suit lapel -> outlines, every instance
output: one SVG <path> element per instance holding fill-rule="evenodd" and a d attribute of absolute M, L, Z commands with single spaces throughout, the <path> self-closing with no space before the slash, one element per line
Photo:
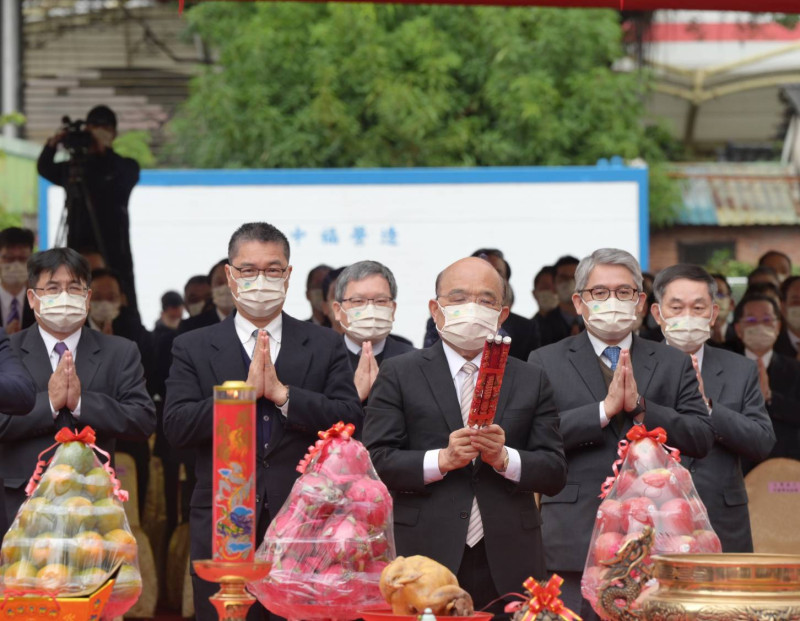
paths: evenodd
<path fill-rule="evenodd" d="M 712 403 L 718 401 L 723 392 L 725 385 L 725 379 L 723 366 L 719 362 L 713 349 L 715 348 L 704 345 L 704 354 L 701 372 L 705 392 L 707 398 L 711 399 Z"/>
<path fill-rule="evenodd" d="M 26 334 L 21 345 L 21 357 L 24 364 L 34 380 L 38 388 L 46 390 L 52 372 L 52 368 L 49 357 L 39 330 L 38 324 L 35 324 L 26 330 Z"/>
<path fill-rule="evenodd" d="M 248 369 L 243 359 L 242 347 L 236 332 L 232 314 L 214 328 L 209 340 L 209 346 L 211 350 L 210 360 L 215 382 L 219 385 L 228 380 L 243 380 L 247 379 Z"/>
<path fill-rule="evenodd" d="M 82 388 L 89 388 L 96 373 L 99 367 L 102 350 L 102 346 L 100 340 L 92 329 L 87 327 L 83 327 L 78 345 L 75 363 L 76 372 L 80 380 Z"/>
<path fill-rule="evenodd" d="M 275 364 L 276 374 L 281 382 L 287 385 L 303 386 L 311 359 L 311 354 L 306 347 L 308 340 L 308 336 L 304 322 L 298 321 L 284 313 L 282 330 L 280 351 Z M 268 448 L 265 454 L 266 457 L 279 445 L 284 433 L 285 418 L 278 410 L 277 406 L 273 406 L 276 412 L 272 419 L 271 435 Z"/>
<path fill-rule="evenodd" d="M 588 389 L 594 399 L 599 402 L 606 398 L 607 392 L 606 386 L 599 365 L 598 357 L 593 348 L 587 334 L 584 332 L 572 341 L 568 356 L 569 360 Z"/>
<path fill-rule="evenodd" d="M 640 395 L 645 394 L 657 365 L 657 361 L 655 357 L 655 350 L 649 344 L 645 344 L 640 338 L 634 335 L 630 353 L 637 388 Z"/>
<path fill-rule="evenodd" d="M 441 341 L 424 351 L 424 360 L 421 366 L 421 370 L 429 385 L 434 398 L 451 431 L 459 429 L 464 426 L 459 402 L 455 392 L 454 384 Z"/>

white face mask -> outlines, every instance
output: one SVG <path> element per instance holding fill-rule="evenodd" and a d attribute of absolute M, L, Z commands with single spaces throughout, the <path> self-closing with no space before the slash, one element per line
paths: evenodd
<path fill-rule="evenodd" d="M 212 289 L 212 300 L 217 309 L 226 314 L 231 312 L 234 306 L 233 298 L 230 290 L 227 284 L 223 284 Z"/>
<path fill-rule="evenodd" d="M 4 263 L 0 264 L 0 280 L 10 286 L 16 286 L 22 284 L 27 280 L 28 274 L 26 264 L 20 261 L 15 261 L 10 263 Z"/>
<path fill-rule="evenodd" d="M 565 304 L 570 302 L 575 289 L 576 284 L 574 279 L 569 279 L 571 280 L 558 282 L 556 285 L 556 291 L 559 302 Z"/>
<path fill-rule="evenodd" d="M 120 313 L 120 304 L 109 301 L 92 301 L 90 304 L 90 318 L 96 323 L 102 325 L 117 318 Z"/>
<path fill-rule="evenodd" d="M 253 317 L 258 318 L 268 317 L 281 307 L 286 297 L 285 278 L 274 281 L 267 279 L 263 274 L 259 274 L 255 281 L 246 281 L 240 278 L 235 280 L 238 287 L 238 296 L 234 295 L 233 297 L 242 309 Z"/>
<path fill-rule="evenodd" d="M 764 325 L 756 325 L 745 327 L 743 331 L 742 340 L 746 348 L 753 352 L 759 353 L 772 349 L 777 337 L 777 332 L 775 328 Z"/>
<path fill-rule="evenodd" d="M 203 310 L 207 301 L 202 300 L 197 302 L 185 305 L 188 313 L 189 313 L 190 317 L 198 316 Z M 225 286 L 225 290 L 229 292 L 228 286 Z"/>
<path fill-rule="evenodd" d="M 725 323 L 725 321 L 729 315 L 732 309 L 731 300 L 728 296 L 723 298 L 718 298 L 717 303 L 719 310 L 718 318 L 721 323 Z"/>
<path fill-rule="evenodd" d="M 474 351 L 482 348 L 487 337 L 497 332 L 500 314 L 500 310 L 488 308 L 473 302 L 443 307 L 439 305 L 445 319 L 444 325 L 439 332 L 443 340 L 455 347 L 467 351 Z"/>
<path fill-rule="evenodd" d="M 375 342 L 384 339 L 391 331 L 393 324 L 393 308 L 377 306 L 373 304 L 368 304 L 364 307 L 345 310 L 349 326 L 340 323 L 348 335 L 358 342 L 368 341 Z"/>
<path fill-rule="evenodd" d="M 589 316 L 586 322 L 591 331 L 602 340 L 607 342 L 620 340 L 630 333 L 637 319 L 635 300 L 621 301 L 611 295 L 607 300 L 603 301 L 590 300 L 589 302 L 582 300 L 590 312 Z"/>
<path fill-rule="evenodd" d="M 548 313 L 559 305 L 559 297 L 555 292 L 548 290 L 541 290 L 543 291 L 534 292 L 534 297 L 538 305 L 540 312 L 544 314 Z"/>
<path fill-rule="evenodd" d="M 796 332 L 800 332 L 800 306 L 791 306 L 787 308 L 786 315 L 786 321 L 791 329 Z"/>
<path fill-rule="evenodd" d="M 173 330 L 178 328 L 181 321 L 180 317 L 177 318 L 163 317 L 162 320 L 163 325 Z"/>
<path fill-rule="evenodd" d="M 68 294 L 65 290 L 55 296 L 40 296 L 33 294 L 40 302 L 40 309 L 36 316 L 40 318 L 43 324 L 55 332 L 66 333 L 75 332 L 85 321 L 87 313 L 85 296 Z"/>
<path fill-rule="evenodd" d="M 709 318 L 686 315 L 668 318 L 664 317 L 662 313 L 666 326 L 661 329 L 668 344 L 686 353 L 694 353 L 710 338 L 711 328 Z"/>

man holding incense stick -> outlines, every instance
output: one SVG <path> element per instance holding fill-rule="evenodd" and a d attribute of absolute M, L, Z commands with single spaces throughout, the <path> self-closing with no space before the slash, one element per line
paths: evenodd
<path fill-rule="evenodd" d="M 383 361 L 367 405 L 363 437 L 378 473 L 393 494 L 395 536 L 398 555 L 427 555 L 456 573 L 460 586 L 472 595 L 477 610 L 501 594 L 514 590 L 529 576 L 545 577 L 540 515 L 534 500 L 534 493 L 557 494 L 566 482 L 566 462 L 551 388 L 542 370 L 508 357 L 492 423 L 478 429 L 466 426 L 481 368 L 486 337 L 495 334 L 508 314 L 504 301 L 506 284 L 487 261 L 473 256 L 454 263 L 437 276 L 435 297 L 428 306 L 442 340 L 431 347 Z"/>

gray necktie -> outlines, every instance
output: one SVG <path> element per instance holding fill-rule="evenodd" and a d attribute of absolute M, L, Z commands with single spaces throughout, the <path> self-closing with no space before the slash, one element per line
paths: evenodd
<path fill-rule="evenodd" d="M 472 378 L 478 367 L 473 362 L 466 362 L 460 371 L 462 375 L 462 381 L 460 395 L 460 402 L 463 422 L 466 427 L 474 393 L 474 386 Z M 482 539 L 484 534 L 477 498 L 473 497 L 467 533 L 466 543 L 469 547 L 473 547 Z"/>

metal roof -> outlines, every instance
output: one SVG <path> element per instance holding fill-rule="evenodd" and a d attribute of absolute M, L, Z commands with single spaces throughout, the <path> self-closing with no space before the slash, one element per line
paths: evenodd
<path fill-rule="evenodd" d="M 683 209 L 678 219 L 678 224 L 687 225 L 745 226 L 778 225 L 800 225 L 800 178 L 795 173 L 792 167 L 778 163 L 704 163 L 675 165 L 674 174 L 681 184 Z"/>

